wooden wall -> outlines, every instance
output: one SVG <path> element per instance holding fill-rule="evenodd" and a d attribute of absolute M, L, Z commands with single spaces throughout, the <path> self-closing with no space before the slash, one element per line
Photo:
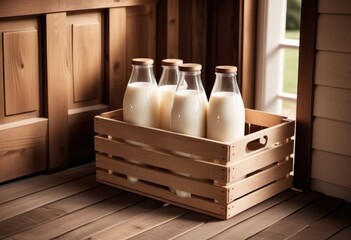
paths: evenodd
<path fill-rule="evenodd" d="M 319 0 L 318 9 L 319 16 L 317 25 L 314 88 L 313 122 L 311 176 L 311 188 L 329 195 L 340 197 L 345 199 L 351 202 L 351 93 L 351 2 L 346 0 Z"/>
<path fill-rule="evenodd" d="M 44 170 L 54 171 L 95 159 L 94 142 L 93 117 L 102 112 L 121 107 L 125 89 L 131 70 L 131 59 L 135 57 L 145 57 L 156 58 L 156 1 L 150 0 L 100 1 L 96 0 L 74 1 L 49 1 L 43 5 L 41 1 L 33 1 L 13 0 L 15 1 L 0 1 L 0 182 Z"/>
<path fill-rule="evenodd" d="M 0 182 L 43 170 L 57 170 L 88 161 L 94 161 L 93 117 L 104 111 L 121 108 L 126 85 L 131 72 L 131 59 L 135 57 L 149 57 L 155 59 L 155 73 L 157 80 L 161 74 L 161 60 L 165 58 L 180 58 L 187 62 L 195 62 L 203 65 L 202 73 L 204 85 L 209 96 L 215 79 L 215 65 L 238 65 L 238 79 L 247 107 L 253 107 L 253 73 L 254 25 L 253 18 L 257 0 L 190 0 L 132 0 L 114 1 L 84 0 L 80 1 L 60 0 L 47 1 L 44 5 L 42 0 L 0 0 Z M 242 49 L 246 49 L 249 54 L 244 54 Z M 244 30 L 247 34 L 243 36 Z"/>

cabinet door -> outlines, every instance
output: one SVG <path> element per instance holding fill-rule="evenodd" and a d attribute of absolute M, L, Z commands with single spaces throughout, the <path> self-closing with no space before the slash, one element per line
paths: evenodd
<path fill-rule="evenodd" d="M 93 117 L 102 112 L 122 107 L 122 102 L 125 89 L 131 70 L 131 59 L 135 57 L 148 57 L 156 59 L 155 29 L 155 3 L 137 6 L 104 10 L 85 11 L 47 14 L 46 18 L 48 103 L 49 133 L 49 169 L 55 169 L 88 161 L 94 160 L 94 140 Z"/>
<path fill-rule="evenodd" d="M 107 111 L 108 107 L 104 99 L 105 91 L 104 54 L 104 14 L 100 11 L 88 12 L 71 13 L 67 14 L 67 35 L 69 68 L 68 95 L 68 158 L 70 164 L 77 164 L 85 160 L 90 160 L 94 158 L 94 142 L 93 117 L 99 113 Z"/>
<path fill-rule="evenodd" d="M 20 19 L 1 21 L 0 24 L 0 125 L 0 182 L 25 175 L 42 170 L 46 169 L 47 127 L 48 121 L 43 116 L 42 92 L 41 59 L 40 49 L 39 20 L 36 18 L 24 18 Z"/>
<path fill-rule="evenodd" d="M 104 16 L 102 11 L 90 11 L 86 12 L 58 13 L 46 15 L 47 42 L 47 66 L 48 98 L 49 136 L 49 169 L 55 169 L 78 164 L 88 160 L 92 160 L 94 156 L 94 145 L 93 117 L 98 114 L 108 110 L 108 106 L 105 104 L 104 95 L 105 82 L 104 65 Z"/>

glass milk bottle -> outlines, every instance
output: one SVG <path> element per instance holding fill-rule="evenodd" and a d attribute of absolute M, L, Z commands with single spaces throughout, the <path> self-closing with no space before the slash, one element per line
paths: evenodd
<path fill-rule="evenodd" d="M 132 71 L 125 93 L 123 101 L 123 121 L 143 126 L 159 128 L 159 99 L 156 81 L 153 70 L 153 60 L 148 58 L 134 58 L 132 61 Z M 127 176 L 128 180 L 132 182 L 138 182 L 137 178 L 131 176 Z M 130 143 L 141 146 L 146 146 L 143 144 L 132 141 L 127 141 Z M 127 160 L 131 162 L 137 163 L 135 160 L 129 159 Z"/>
<path fill-rule="evenodd" d="M 208 107 L 207 116 L 207 138 L 224 142 L 230 142 L 244 136 L 245 128 L 245 110 L 244 105 L 240 91 L 238 87 L 236 78 L 237 72 L 237 68 L 234 66 L 216 66 L 216 79 L 211 94 Z"/>
<path fill-rule="evenodd" d="M 163 69 L 159 83 L 158 88 L 160 100 L 160 128 L 167 130 L 170 130 L 170 114 L 174 96 L 179 78 L 179 70 L 178 66 L 184 62 L 180 59 L 163 59 L 162 62 L 162 67 Z"/>
<path fill-rule="evenodd" d="M 174 98 L 171 113 L 171 124 L 170 126 L 172 131 L 199 137 L 205 137 L 206 133 L 206 113 L 208 101 L 201 81 L 201 65 L 199 64 L 188 63 L 179 66 L 180 74 L 180 78 Z M 185 198 L 191 197 L 191 193 L 178 190 L 175 190 L 177 196 Z M 178 152 L 174 152 L 176 154 L 189 157 L 189 154 Z M 178 174 L 186 176 L 185 174 L 179 173 Z"/>

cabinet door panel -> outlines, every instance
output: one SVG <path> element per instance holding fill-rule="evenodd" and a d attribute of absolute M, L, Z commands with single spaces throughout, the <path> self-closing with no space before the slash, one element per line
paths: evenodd
<path fill-rule="evenodd" d="M 67 31 L 66 36 L 68 48 L 68 54 L 70 74 L 68 86 L 68 126 L 68 164 L 76 164 L 94 159 L 94 141 L 93 118 L 96 115 L 109 109 L 104 100 L 105 94 L 102 89 L 105 85 L 105 76 L 103 64 L 104 56 L 104 11 L 89 11 L 87 12 L 73 12 L 67 14 L 66 27 Z"/>
<path fill-rule="evenodd" d="M 38 35 L 37 29 L 29 31 L 3 32 L 4 60 L 4 71 L 5 93 L 5 114 L 10 115 L 39 110 L 39 80 Z"/>
<path fill-rule="evenodd" d="M 102 64 L 101 59 L 102 54 L 101 47 L 101 26 L 97 23 L 93 23 L 91 24 L 74 24 L 73 27 L 73 75 L 74 102 L 78 102 L 96 99 L 99 97 L 101 89 Z"/>

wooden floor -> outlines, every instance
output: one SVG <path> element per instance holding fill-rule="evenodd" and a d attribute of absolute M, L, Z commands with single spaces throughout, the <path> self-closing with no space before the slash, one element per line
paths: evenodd
<path fill-rule="evenodd" d="M 95 181 L 94 164 L 88 164 L 50 175 L 40 175 L 0 185 L 0 239 L 87 239 L 187 239 L 191 240 L 204 239 L 315 239 L 351 239 L 351 205 L 339 199 L 328 197 L 322 194 L 314 192 L 301 193 L 293 190 L 286 191 L 225 221 L 215 219 L 211 217 L 167 204 L 114 188 L 99 184 Z"/>

